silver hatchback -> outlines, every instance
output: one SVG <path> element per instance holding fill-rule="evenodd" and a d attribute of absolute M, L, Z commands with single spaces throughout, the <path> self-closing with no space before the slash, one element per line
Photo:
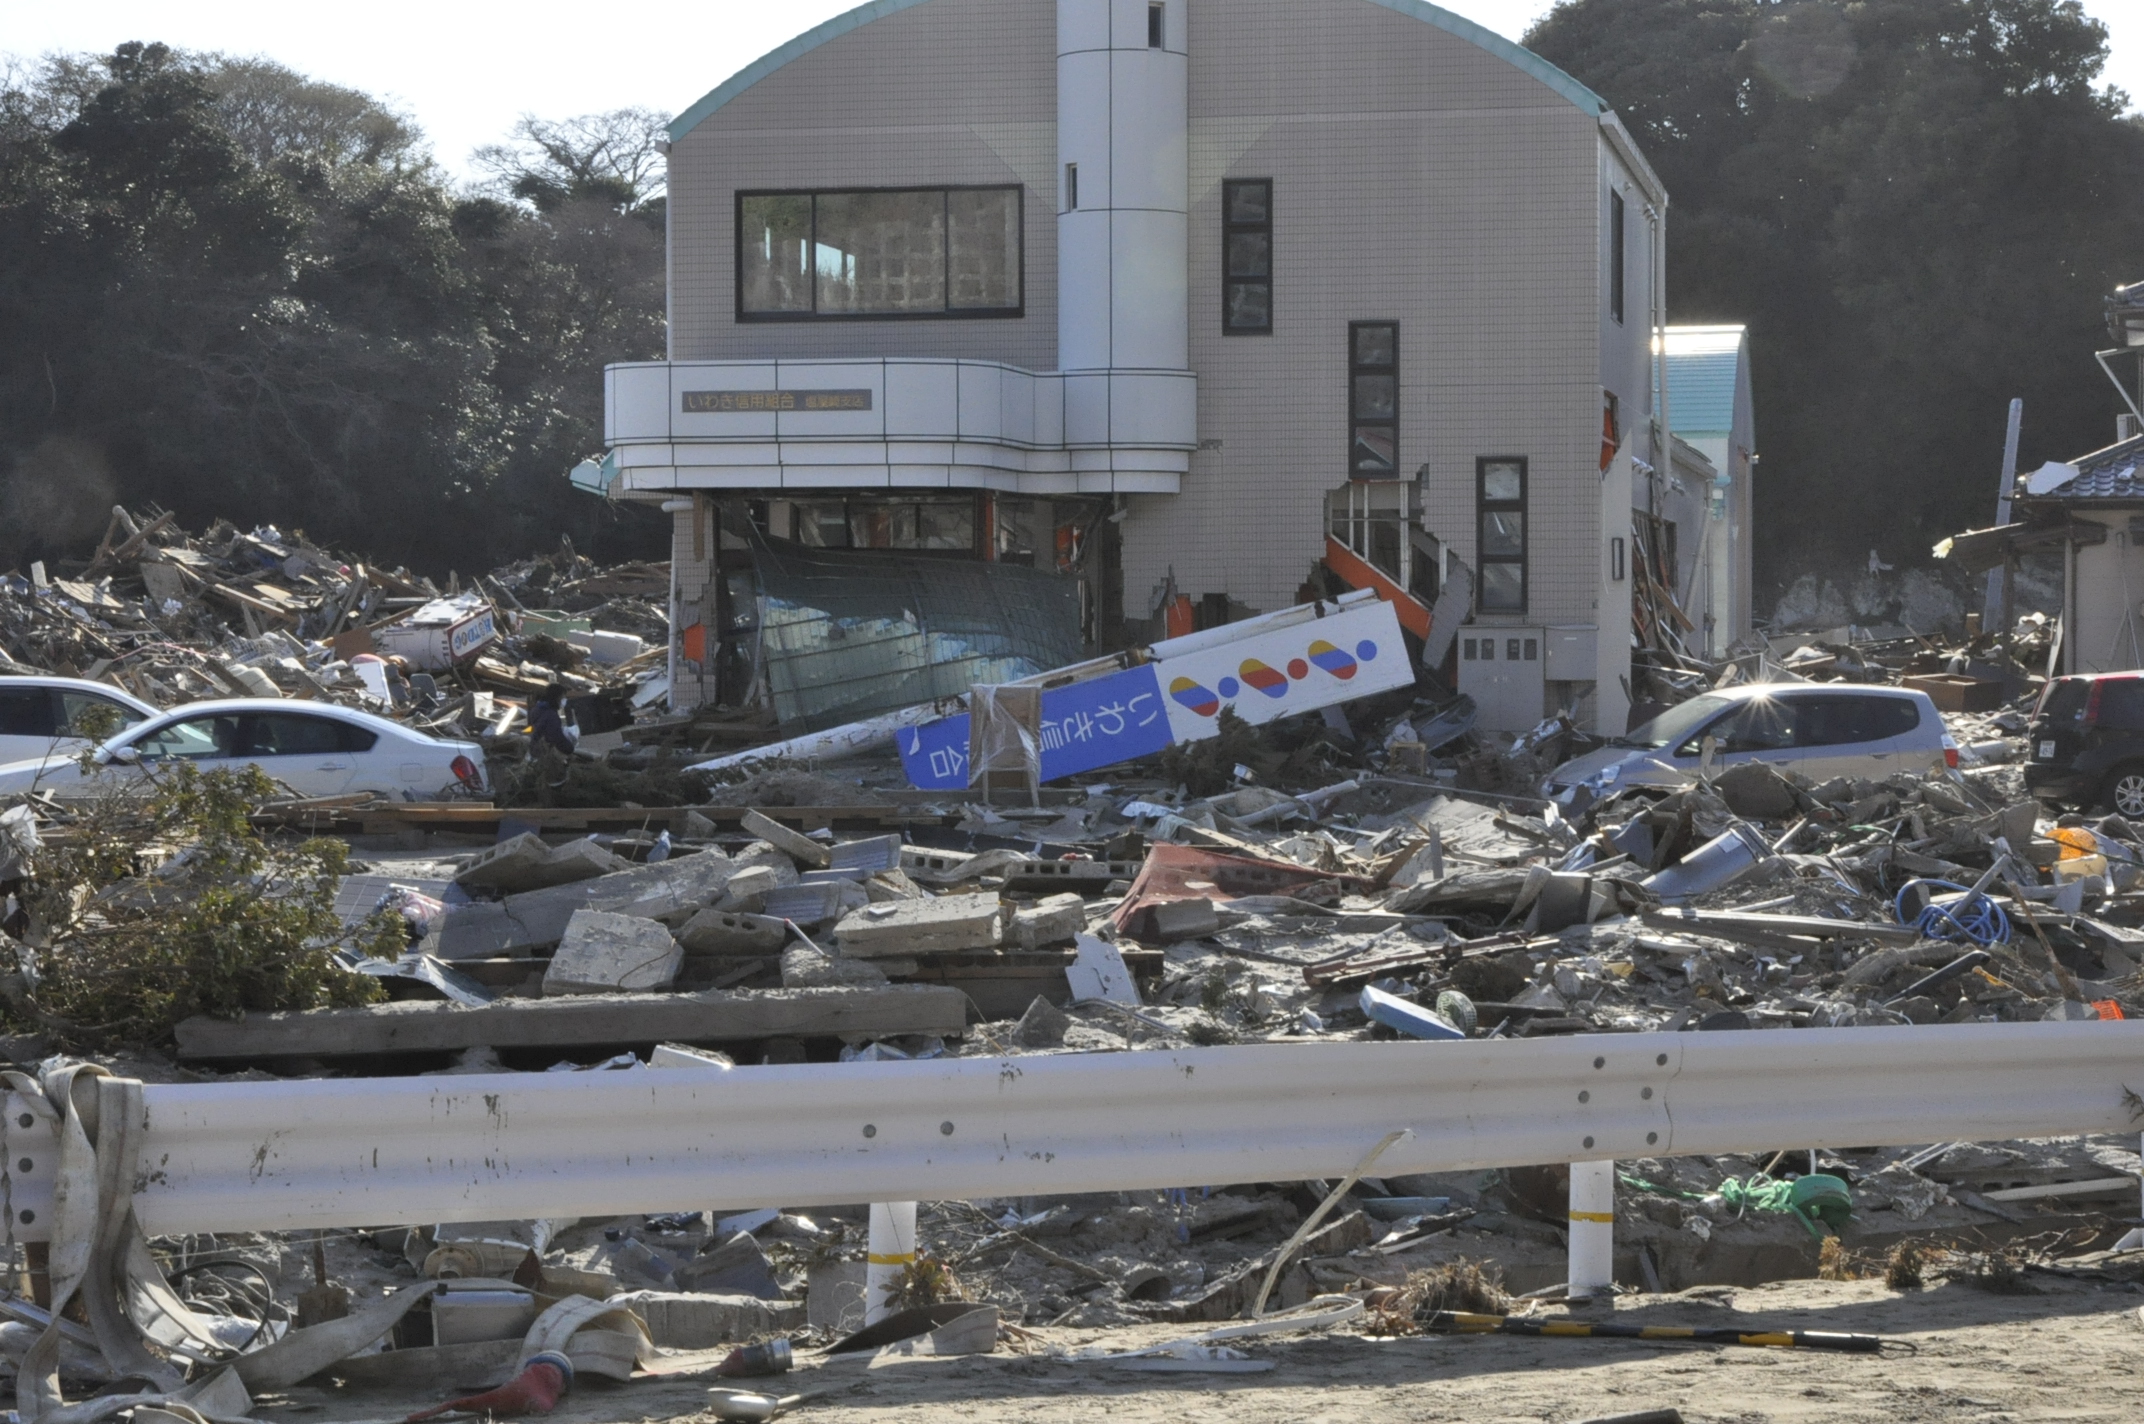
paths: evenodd
<path fill-rule="evenodd" d="M 1543 784 L 1541 793 L 1568 805 L 1582 787 L 1598 798 L 1630 785 L 1675 788 L 1696 780 L 1710 741 L 1715 771 L 1742 762 L 1768 762 L 1817 782 L 1840 776 L 1880 779 L 1901 772 L 1917 775 L 1957 764 L 1957 752 L 1932 701 L 1924 693 L 1902 689 L 1833 684 L 1754 684 L 1711 691 L 1679 704 L 1600 749 L 1559 765 Z"/>

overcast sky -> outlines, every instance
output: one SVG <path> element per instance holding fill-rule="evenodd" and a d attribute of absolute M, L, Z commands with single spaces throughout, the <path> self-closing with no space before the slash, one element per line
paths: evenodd
<path fill-rule="evenodd" d="M 107 51 L 128 39 L 159 40 L 186 48 L 265 56 L 316 77 L 388 97 L 425 129 L 443 166 L 466 175 L 471 149 L 498 139 L 523 112 L 554 119 L 636 105 L 676 114 L 742 66 L 791 37 L 851 7 L 852 0 L 648 0 L 620 9 L 559 0 L 527 0 L 511 5 L 454 0 L 371 0 L 359 10 L 278 0 L 98 0 L 93 4 L 25 3 L 11 4 L 0 32 L 0 52 L 28 57 L 51 51 Z M 2144 96 L 2144 4 L 2137 0 L 2084 0 L 2085 9 L 2110 25 L 2113 55 L 2104 79 Z M 1515 40 L 1553 0 L 1444 0 L 1448 7 Z"/>

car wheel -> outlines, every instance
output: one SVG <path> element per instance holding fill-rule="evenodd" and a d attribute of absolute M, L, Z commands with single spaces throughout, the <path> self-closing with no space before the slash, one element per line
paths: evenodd
<path fill-rule="evenodd" d="M 2131 764 L 2118 768 L 2109 775 L 2102 789 L 2101 801 L 2111 810 L 2129 819 L 2144 818 L 2144 764 Z"/>

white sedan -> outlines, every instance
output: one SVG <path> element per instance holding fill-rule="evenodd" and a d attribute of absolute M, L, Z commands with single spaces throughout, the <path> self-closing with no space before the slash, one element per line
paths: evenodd
<path fill-rule="evenodd" d="M 238 699 L 189 704 L 155 716 L 114 736 L 90 754 L 87 773 L 79 757 L 52 755 L 0 766 L 0 795 L 45 790 L 63 797 L 81 797 L 152 774 L 156 768 L 184 760 L 204 771 L 255 765 L 302 797 L 317 797 L 362 792 L 430 799 L 457 792 L 481 792 L 486 786 L 483 751 L 476 743 L 440 740 L 378 716 L 329 704 L 268 699 Z"/>
<path fill-rule="evenodd" d="M 38 675 L 0 677 L 0 765 L 30 758 L 80 753 L 93 743 L 78 727 L 94 727 L 107 736 L 160 715 L 157 708 L 109 685 L 75 678 Z"/>

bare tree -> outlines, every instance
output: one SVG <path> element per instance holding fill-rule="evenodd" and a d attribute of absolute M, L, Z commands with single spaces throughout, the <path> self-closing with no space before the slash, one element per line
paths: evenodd
<path fill-rule="evenodd" d="M 574 201 L 597 200 L 626 213 L 638 212 L 660 199 L 664 194 L 667 121 L 657 110 L 629 108 L 553 121 L 524 114 L 505 142 L 476 149 L 472 160 L 502 195 L 512 196 L 548 213 Z"/>

